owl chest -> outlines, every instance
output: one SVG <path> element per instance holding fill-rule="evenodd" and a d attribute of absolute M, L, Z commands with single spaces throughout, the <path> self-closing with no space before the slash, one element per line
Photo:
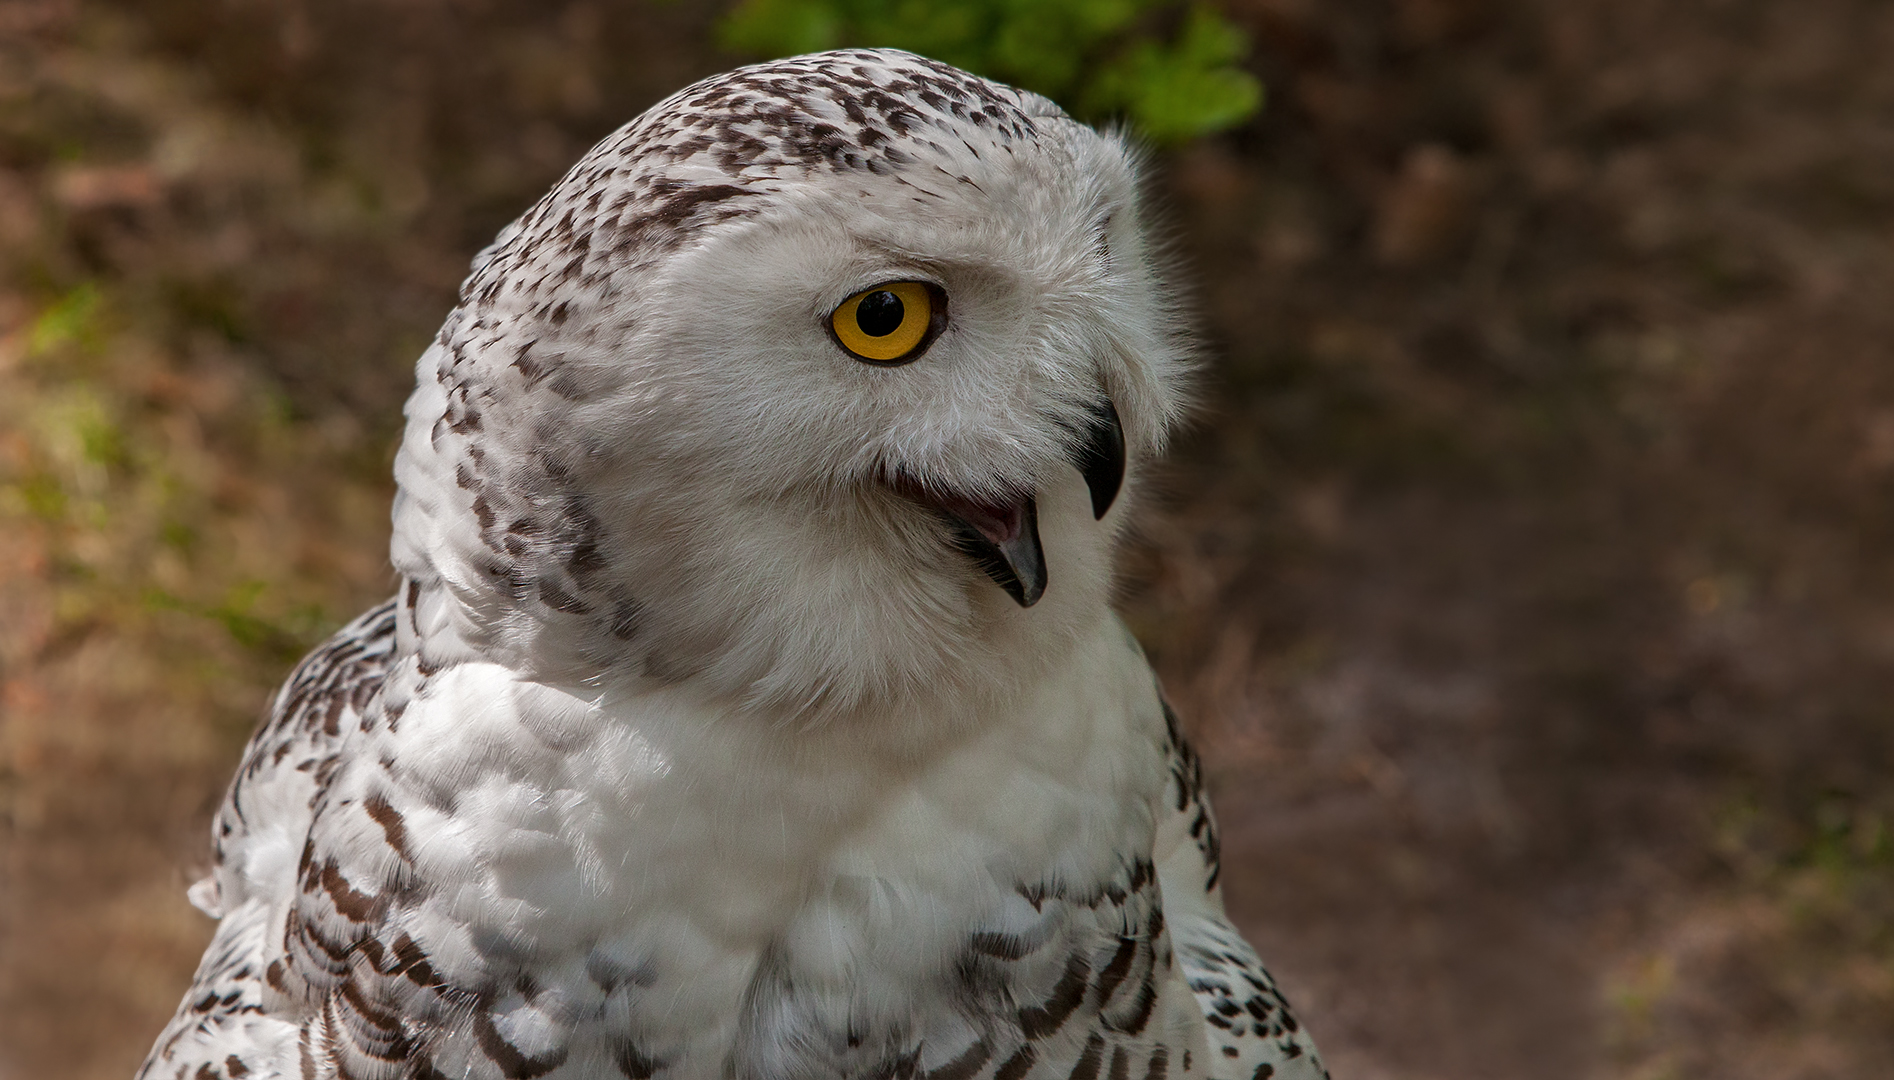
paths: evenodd
<path fill-rule="evenodd" d="M 550 949 L 567 957 L 565 984 L 538 987 L 539 1000 L 562 996 L 572 1020 L 562 1039 L 572 1059 L 636 1057 L 676 1077 L 892 1076 L 984 1060 L 988 1070 L 1040 1056 L 1076 1061 L 1093 1037 L 1105 1031 L 1141 1060 L 1161 1041 L 1164 993 L 1173 981 L 1170 947 L 1149 859 L 1121 851 L 1082 854 L 1051 845 L 1016 867 L 966 859 L 939 873 L 903 874 L 889 868 L 913 850 L 949 851 L 1001 845 L 953 833 L 912 828 L 899 831 L 911 849 L 891 846 L 896 837 L 872 837 L 813 853 L 803 873 L 757 852 L 703 869 L 697 886 L 641 890 L 624 920 Z M 1088 868 L 1084 874 L 1055 871 L 1059 863 Z"/>
<path fill-rule="evenodd" d="M 410 708 L 400 732 L 416 748 L 357 753 L 329 784 L 284 937 L 310 1003 L 374 1001 L 407 1018 L 402 1043 L 450 1075 L 506 1074 L 522 1061 L 567 1076 L 718 1076 L 854 1075 L 987 1056 L 1084 1052 L 1086 1034 L 1106 1024 L 1141 1053 L 1172 965 L 1153 873 L 1151 803 L 1163 776 L 1155 749 L 1134 731 L 1073 731 L 1065 747 L 1032 747 L 1000 731 L 913 769 L 814 755 L 784 761 L 768 747 L 728 740 L 666 741 L 662 728 L 582 724 L 515 692 L 500 717 L 455 717 L 449 744 L 426 708 Z M 470 685 L 463 700 L 499 700 Z"/>
<path fill-rule="evenodd" d="M 382 936 L 404 933 L 429 957 L 433 973 L 486 1016 L 443 1010 L 430 1042 L 440 1068 L 506 1049 L 495 1060 L 553 1061 L 577 1076 L 633 1074 L 662 1065 L 666 1076 L 842 1076 L 996 1056 L 995 1066 L 1020 1052 L 1078 1054 L 1106 1016 L 1135 1043 L 1144 1038 L 1170 970 L 1170 951 L 1149 859 L 1150 822 L 1139 801 L 1078 798 L 1033 779 L 1040 812 L 1028 814 L 1009 783 L 987 784 L 983 799 L 946 798 L 928 787 L 880 793 L 872 813 L 842 814 L 831 806 L 819 825 L 785 812 L 696 805 L 673 811 L 662 792 L 647 792 L 635 815 L 614 817 L 569 793 L 545 792 L 527 802 L 560 807 L 559 824 L 466 829 L 456 853 L 434 852 L 438 877 L 455 861 L 470 888 L 421 890 L 413 907 L 390 910 Z"/>

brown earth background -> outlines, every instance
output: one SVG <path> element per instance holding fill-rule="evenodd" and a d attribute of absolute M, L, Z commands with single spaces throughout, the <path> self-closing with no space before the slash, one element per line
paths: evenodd
<path fill-rule="evenodd" d="M 1337 1078 L 1878 1078 L 1894 1074 L 1894 66 L 1894 4 L 1864 0 L 1255 0 L 1223 6 L 1252 36 L 1269 106 L 1241 129 L 1158 155 L 1152 172 L 1200 306 L 1210 377 L 1206 411 L 1175 455 L 1130 567 L 1125 606 L 1206 751 L 1226 824 L 1229 902 L 1320 1038 Z M 672 88 L 736 62 L 710 45 L 710 7 L 524 0 L 4 0 L 0 14 L 0 1077 L 126 1078 L 178 999 L 212 926 L 182 896 L 206 859 L 205 824 L 264 699 L 303 649 L 393 586 L 385 555 L 389 462 L 412 363 L 444 315 L 469 256 L 596 139 Z"/>

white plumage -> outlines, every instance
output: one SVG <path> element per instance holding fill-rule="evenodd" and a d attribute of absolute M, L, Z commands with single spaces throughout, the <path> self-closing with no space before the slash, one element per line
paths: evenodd
<path fill-rule="evenodd" d="M 1120 142 L 1067 119 L 1052 103 L 901 52 L 852 50 L 753 66 L 686 88 L 604 141 L 479 257 L 443 330 L 420 361 L 400 456 L 393 550 L 403 589 L 303 661 L 251 745 L 216 826 L 217 871 L 192 897 L 223 922 L 192 989 L 144 1068 L 147 1077 L 1066 1078 L 1323 1076 L 1312 1044 L 1221 909 L 1214 830 L 1198 772 L 1138 648 L 1111 610 L 1112 551 L 1138 477 L 1180 415 L 1186 364 L 1140 223 L 1134 164 Z"/>

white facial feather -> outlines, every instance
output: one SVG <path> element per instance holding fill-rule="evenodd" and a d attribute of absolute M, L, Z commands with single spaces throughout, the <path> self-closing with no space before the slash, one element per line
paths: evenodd
<path fill-rule="evenodd" d="M 1004 691 L 1104 613 L 1119 512 L 1095 524 L 1079 498 L 1073 457 L 1090 408 L 1108 399 L 1123 420 L 1133 477 L 1180 415 L 1185 362 L 1140 223 L 1134 162 L 1122 143 L 1069 120 L 1048 102 L 902 53 L 825 54 L 734 73 L 683 91 L 603 142 L 482 256 L 441 336 L 420 362 L 399 469 L 395 564 L 410 579 L 453 596 L 452 634 L 425 645 L 443 659 L 490 657 L 564 684 L 686 681 L 706 695 L 807 722 L 870 709 L 887 716 L 919 693 L 956 685 L 972 698 Z M 954 546 L 941 515 L 890 487 L 894 475 L 973 499 L 1037 493 L 1051 584 L 1044 602 L 1023 613 Z M 947 326 L 918 361 L 893 368 L 865 364 L 840 349 L 826 327 L 830 313 L 852 293 L 898 279 L 931 282 L 947 295 Z M 780 112 L 758 116 L 765 94 Z"/>

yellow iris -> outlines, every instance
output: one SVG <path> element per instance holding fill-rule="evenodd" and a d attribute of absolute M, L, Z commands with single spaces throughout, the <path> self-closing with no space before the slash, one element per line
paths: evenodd
<path fill-rule="evenodd" d="M 850 297 L 837 308 L 831 317 L 831 326 L 838 342 L 856 358 L 875 363 L 893 363 L 909 358 L 927 340 L 935 315 L 934 291 L 923 283 L 910 281 L 881 284 Z"/>

